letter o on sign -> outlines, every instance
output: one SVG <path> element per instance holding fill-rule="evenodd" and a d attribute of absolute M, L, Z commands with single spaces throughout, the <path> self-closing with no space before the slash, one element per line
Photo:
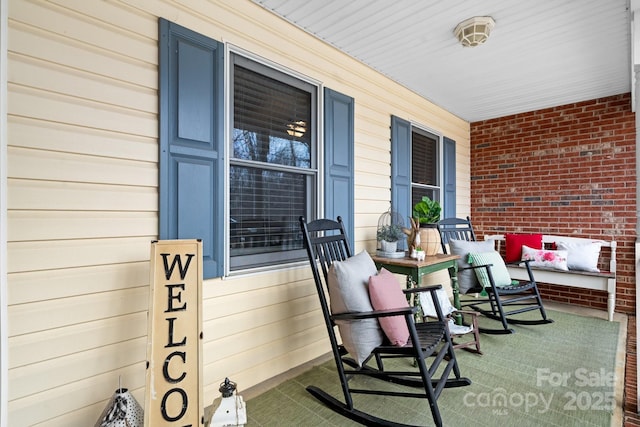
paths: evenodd
<path fill-rule="evenodd" d="M 177 388 L 173 388 L 169 390 L 163 397 L 161 405 L 161 410 L 163 418 L 167 421 L 173 422 L 178 420 L 182 418 L 185 414 L 187 410 L 188 404 L 188 398 L 186 393 L 183 389 Z M 167 405 L 167 401 L 171 394 L 179 393 L 182 400 L 181 411 L 176 417 L 172 417 L 167 413 L 166 409 Z"/>

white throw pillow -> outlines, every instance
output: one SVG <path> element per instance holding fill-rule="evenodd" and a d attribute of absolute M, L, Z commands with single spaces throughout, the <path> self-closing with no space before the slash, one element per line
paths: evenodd
<path fill-rule="evenodd" d="M 437 313 L 435 307 L 434 301 L 432 295 L 430 291 L 423 291 L 418 294 L 420 303 L 423 313 L 427 316 L 433 317 L 437 317 Z M 452 304 L 446 292 L 442 287 L 436 291 L 436 293 L 443 316 L 448 316 L 457 310 L 455 308 Z"/>
<path fill-rule="evenodd" d="M 570 241 L 563 241 L 555 243 L 559 250 L 565 250 L 568 252 L 567 259 L 567 265 L 569 270 L 578 270 L 592 272 L 600 272 L 598 265 L 598 261 L 602 245 L 602 241 L 595 241 L 587 243 L 574 242 Z"/>
<path fill-rule="evenodd" d="M 331 312 L 337 314 L 348 312 L 359 312 L 374 311 L 369 299 L 368 284 L 370 276 L 376 275 L 377 271 L 375 264 L 367 252 L 363 251 L 358 254 L 344 261 L 336 261 L 332 263 L 328 273 L 328 283 Z M 382 344 L 384 336 L 377 319 L 374 318 L 350 321 L 335 321 L 338 326 L 344 347 L 359 365 L 369 356 L 373 349 Z"/>

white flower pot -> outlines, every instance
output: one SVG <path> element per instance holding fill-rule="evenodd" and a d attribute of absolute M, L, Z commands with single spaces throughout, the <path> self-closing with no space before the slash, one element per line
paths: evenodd
<path fill-rule="evenodd" d="M 392 253 L 397 251 L 397 241 L 391 242 L 387 242 L 389 241 L 382 240 L 381 243 L 381 249 L 383 252 Z"/>

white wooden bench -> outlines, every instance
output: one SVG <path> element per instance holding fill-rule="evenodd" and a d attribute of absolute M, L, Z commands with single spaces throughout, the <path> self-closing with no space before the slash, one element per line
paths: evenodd
<path fill-rule="evenodd" d="M 532 268 L 536 282 L 546 283 L 588 289 L 604 291 L 608 293 L 607 305 L 608 313 L 608 320 L 612 321 L 615 308 L 616 288 L 616 252 L 617 242 L 613 240 L 607 241 L 599 239 L 592 239 L 553 235 L 543 235 L 543 245 L 549 250 L 553 243 L 562 241 L 578 243 L 601 242 L 602 246 L 600 253 L 599 265 L 606 267 L 599 272 L 592 272 L 573 270 L 565 271 L 542 268 Z M 507 265 L 512 279 L 528 280 L 526 269 L 520 266 Z M 494 240 L 496 249 L 500 251 L 501 244 L 505 239 L 504 235 L 487 235 L 484 240 Z"/>

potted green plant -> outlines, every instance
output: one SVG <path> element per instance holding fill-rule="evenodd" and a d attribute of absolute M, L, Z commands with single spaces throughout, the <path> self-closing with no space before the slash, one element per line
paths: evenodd
<path fill-rule="evenodd" d="M 383 225 L 378 228 L 377 235 L 377 239 L 381 244 L 381 250 L 384 252 L 396 252 L 397 248 L 397 241 L 403 238 L 405 234 L 404 233 L 401 226 L 397 224 L 392 224 L 388 225 Z"/>
<path fill-rule="evenodd" d="M 415 222 L 420 226 L 419 237 L 419 242 L 418 246 L 424 250 L 427 256 L 434 255 L 438 253 L 440 249 L 440 237 L 435 224 L 440 220 L 441 210 L 441 206 L 439 202 L 431 199 L 427 196 L 423 196 L 421 201 L 415 204 L 412 212 Z"/>
<path fill-rule="evenodd" d="M 440 219 L 441 211 L 441 207 L 439 202 L 431 199 L 427 196 L 423 196 L 421 201 L 415 204 L 413 210 L 413 217 L 416 218 L 421 227 L 429 224 L 433 224 L 437 223 Z"/>

